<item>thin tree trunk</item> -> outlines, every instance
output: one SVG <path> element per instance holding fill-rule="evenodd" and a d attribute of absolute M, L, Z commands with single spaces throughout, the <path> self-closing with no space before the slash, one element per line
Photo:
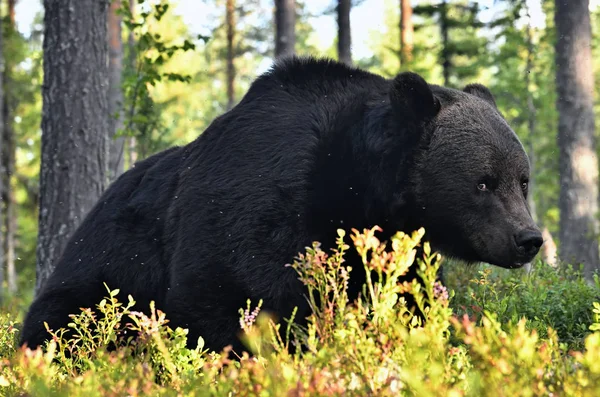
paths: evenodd
<path fill-rule="evenodd" d="M 235 28 L 235 4 L 234 0 L 226 0 L 226 18 L 227 40 L 227 97 L 228 101 L 227 106 L 228 110 L 234 107 L 235 99 L 235 94 L 234 87 L 236 70 L 235 72 L 234 57 L 235 57 L 234 50 Z"/>
<path fill-rule="evenodd" d="M 351 29 L 350 22 L 351 0 L 338 0 L 337 11 L 338 33 L 338 60 L 348 65 L 352 65 L 351 44 Z"/>
<path fill-rule="evenodd" d="M 533 219 L 537 224 L 538 220 L 534 197 L 535 185 L 535 162 L 536 158 L 534 148 L 536 124 L 536 110 L 532 94 L 531 79 L 531 72 L 533 68 L 533 61 L 534 51 L 531 22 L 529 7 L 525 3 L 525 8 L 528 19 L 525 38 L 527 51 L 525 73 L 525 80 L 527 101 L 528 119 L 528 148 L 530 163 L 529 193 L 528 200 Z"/>
<path fill-rule="evenodd" d="M 130 167 L 133 167 L 137 161 L 137 149 L 136 138 L 134 137 L 129 137 L 128 143 L 128 147 Z"/>
<path fill-rule="evenodd" d="M 414 29 L 412 19 L 412 9 L 411 0 L 400 0 L 400 56 L 401 68 L 407 70 L 413 58 L 414 36 Z"/>
<path fill-rule="evenodd" d="M 40 207 L 37 252 L 37 270 L 36 294 L 53 270 L 69 238 L 103 191 L 107 180 L 107 151 L 108 105 L 107 101 L 108 83 L 107 18 L 108 0 L 44 0 L 44 68 L 42 123 L 42 151 L 40 177 Z"/>
<path fill-rule="evenodd" d="M 135 39 L 132 29 L 128 33 L 129 62 L 130 69 L 135 71 L 136 65 L 136 60 Z M 128 140 L 128 147 L 129 167 L 132 168 L 137 161 L 136 138 L 132 135 Z M 131 14 L 135 16 L 135 0 L 129 0 L 129 5 Z"/>
<path fill-rule="evenodd" d="M 542 255 L 543 261 L 552 267 L 557 267 L 557 247 L 555 242 L 548 228 L 544 227 L 542 231 L 542 235 L 544 243 L 542 247 Z"/>
<path fill-rule="evenodd" d="M 9 191 L 6 209 L 6 268 L 6 276 L 9 295 L 14 295 L 17 291 L 17 276 L 15 264 L 16 257 L 15 252 L 16 247 L 15 244 L 15 239 L 17 228 L 16 199 L 15 200 L 14 189 L 11 187 Z M 14 175 L 14 169 L 13 172 L 10 176 Z"/>
<path fill-rule="evenodd" d="M 447 0 L 443 0 L 440 6 L 440 27 L 442 39 L 442 52 L 441 56 L 442 60 L 443 74 L 444 86 L 449 87 L 450 85 L 450 74 L 451 64 L 450 60 L 449 37 L 448 14 L 448 7 Z"/>
<path fill-rule="evenodd" d="M 557 72 L 556 77 L 558 99 L 557 104 L 559 115 L 558 135 L 560 176 L 561 189 L 559 198 L 560 220 L 560 257 L 564 262 L 576 264 L 583 263 L 586 277 L 590 280 L 593 272 L 599 270 L 598 230 L 599 226 L 596 217 L 598 210 L 598 161 L 596 155 L 596 146 L 593 103 L 593 95 L 594 83 L 591 48 L 591 30 L 588 0 L 555 0 L 555 22 L 557 30 L 556 53 Z"/>
<path fill-rule="evenodd" d="M 4 132 L 4 123 L 2 117 L 2 112 L 0 112 L 0 303 L 3 299 L 4 271 L 5 267 L 4 256 L 4 235 L 1 226 L 3 224 L 4 212 L 4 179 L 5 171 L 3 166 L 4 162 L 3 150 L 4 146 L 3 138 Z M 4 48 L 2 18 L 0 14 L 0 109 L 2 109 L 4 93 L 2 81 L 3 80 Z"/>
<path fill-rule="evenodd" d="M 530 163 L 530 175 L 529 182 L 528 203 L 533 220 L 538 223 L 537 209 L 534 194 L 536 186 L 535 183 L 535 152 L 534 145 L 536 122 L 536 111 L 531 90 L 531 80 L 530 76 L 533 63 L 533 52 L 531 30 L 531 26 L 528 21 L 526 35 L 527 57 L 526 61 L 525 80 L 527 100 L 528 120 L 528 151 Z M 532 267 L 530 262 L 525 267 L 527 274 L 531 271 Z"/>
<path fill-rule="evenodd" d="M 5 151 L 4 160 L 5 162 L 4 169 L 6 173 L 5 182 L 5 248 L 6 276 L 9 294 L 12 295 L 17 292 L 17 278 L 15 266 L 15 242 L 17 227 L 16 201 L 13 180 L 16 169 L 16 139 L 13 126 L 13 117 L 12 112 L 17 106 L 14 95 L 9 95 L 6 89 L 10 89 L 13 85 L 11 81 L 13 65 L 10 61 L 4 60 L 4 64 L 3 85 L 5 89 L 2 107 L 4 129 L 4 147 Z M 8 22 L 7 31 L 10 37 L 14 36 L 16 26 L 15 15 L 16 0 L 8 0 Z"/>
<path fill-rule="evenodd" d="M 8 6 L 8 11 L 9 19 L 13 25 L 14 27 L 15 25 L 14 24 L 16 17 L 16 12 L 15 14 L 17 0 L 7 0 Z"/>
<path fill-rule="evenodd" d="M 295 54 L 295 19 L 296 15 L 295 0 L 275 0 L 275 25 L 276 29 L 275 46 L 275 57 L 289 56 Z"/>
<path fill-rule="evenodd" d="M 123 100 L 123 96 L 121 86 L 121 81 L 123 70 L 122 62 L 123 58 L 122 26 L 122 17 L 116 13 L 120 6 L 120 2 L 113 0 L 111 4 L 108 19 L 109 64 L 109 90 L 108 97 L 110 121 L 109 130 L 109 180 L 112 181 L 124 172 L 124 161 L 125 137 L 114 138 L 117 132 L 123 128 L 122 106 Z M 114 117 L 118 112 L 118 118 Z"/>
<path fill-rule="evenodd" d="M 16 145 L 13 127 L 11 121 L 12 120 L 10 99 L 5 90 L 2 107 L 2 115 L 4 135 L 3 155 L 5 176 L 4 174 L 4 196 L 5 210 L 4 227 L 5 233 L 4 246 L 6 270 L 6 278 L 8 286 L 8 291 L 12 296 L 16 291 L 15 248 L 15 238 L 17 225 L 16 210 L 16 201 L 13 182 L 13 178 L 15 174 L 15 163 Z M 5 66 L 3 80 L 3 87 L 10 87 L 8 81 L 10 73 L 10 65 L 5 61 Z"/>

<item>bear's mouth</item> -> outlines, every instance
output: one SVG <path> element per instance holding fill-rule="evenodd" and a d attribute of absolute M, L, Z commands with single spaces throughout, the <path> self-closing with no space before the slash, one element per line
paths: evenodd
<path fill-rule="evenodd" d="M 515 262 L 509 265 L 505 267 L 507 268 L 510 269 L 517 269 L 521 268 L 530 263 L 531 262 Z"/>

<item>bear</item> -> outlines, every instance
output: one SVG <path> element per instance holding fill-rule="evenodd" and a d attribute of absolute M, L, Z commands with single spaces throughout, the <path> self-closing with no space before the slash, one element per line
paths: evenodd
<path fill-rule="evenodd" d="M 188 346 L 194 347 L 201 336 L 207 348 L 218 351 L 229 344 L 241 351 L 239 313 L 248 300 L 263 300 L 263 309 L 286 319 L 297 306 L 297 320 L 310 315 L 303 285 L 288 264 L 316 240 L 326 250 L 335 246 L 336 229 L 382 227 L 382 240 L 399 231 L 409 233 L 423 226 L 433 250 L 466 263 L 484 262 L 506 268 L 518 268 L 531 261 L 543 243 L 541 233 L 531 216 L 527 201 L 529 159 L 520 141 L 498 109 L 489 88 L 475 83 L 457 89 L 430 84 L 414 72 L 401 72 L 391 79 L 326 58 L 294 56 L 276 60 L 270 69 L 255 79 L 237 106 L 217 117 L 197 139 L 184 146 L 170 148 L 138 163 L 110 185 L 70 239 L 55 268 L 32 303 L 26 315 L 20 341 L 33 349 L 48 339 L 44 321 L 54 330 L 67 325 L 69 313 L 77 313 L 81 307 L 94 307 L 106 293 L 103 283 L 135 298 L 135 310 L 147 311 L 151 300 L 166 313 L 171 325 L 188 328 Z M 359 264 L 351 273 L 351 296 L 356 297 L 366 275 Z M 347 261 L 357 260 L 349 251 Z"/>

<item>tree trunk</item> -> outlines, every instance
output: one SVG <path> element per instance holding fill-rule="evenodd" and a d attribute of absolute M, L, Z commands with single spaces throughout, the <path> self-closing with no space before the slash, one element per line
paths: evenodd
<path fill-rule="evenodd" d="M 11 81 L 13 66 L 10 60 L 4 60 L 3 88 L 5 88 L 2 106 L 2 113 L 4 140 L 4 168 L 5 172 L 4 179 L 5 220 L 5 249 L 6 277 L 9 295 L 14 295 L 17 291 L 17 278 L 15 266 L 15 242 L 17 227 L 16 201 L 13 180 L 15 176 L 16 166 L 16 139 L 13 127 L 13 111 L 17 106 L 14 95 L 10 95 L 13 91 L 9 88 L 13 86 Z M 6 31 L 9 33 L 7 37 L 12 38 L 15 33 L 16 22 L 15 19 L 15 0 L 8 0 L 8 25 Z"/>
<path fill-rule="evenodd" d="M 13 25 L 14 27 L 15 19 L 15 14 L 16 4 L 17 0 L 9 0 L 7 1 L 8 5 L 8 11 L 9 19 Z"/>
<path fill-rule="evenodd" d="M 123 68 L 122 64 L 123 56 L 122 27 L 121 29 L 122 20 L 121 16 L 116 14 L 120 6 L 120 1 L 112 1 L 108 17 L 109 66 L 109 91 L 108 95 L 109 117 L 109 164 L 108 168 L 109 174 L 109 181 L 116 179 L 124 170 L 124 161 L 125 137 L 114 138 L 118 131 L 123 128 L 122 108 L 123 98 L 121 83 Z M 118 112 L 118 118 L 114 117 Z"/>
<path fill-rule="evenodd" d="M 15 174 L 15 163 L 16 145 L 12 121 L 10 98 L 5 89 L 2 106 L 2 114 L 4 138 L 3 147 L 4 154 L 3 155 L 4 164 L 3 168 L 5 172 L 3 179 L 4 190 L 3 195 L 5 206 L 4 228 L 5 232 L 4 246 L 6 270 L 6 278 L 8 285 L 8 293 L 13 295 L 16 291 L 15 250 L 15 238 L 17 225 L 16 212 L 16 201 L 14 189 L 13 178 Z M 9 81 L 10 67 L 6 61 L 5 66 L 2 87 L 10 87 Z"/>
<path fill-rule="evenodd" d="M 338 33 L 338 60 L 348 65 L 352 65 L 351 44 L 351 31 L 350 22 L 351 0 L 338 0 L 337 11 Z"/>
<path fill-rule="evenodd" d="M 16 248 L 15 241 L 17 226 L 16 201 L 13 188 L 11 187 L 9 191 L 6 208 L 5 230 L 6 232 L 6 246 L 5 250 L 6 254 L 6 277 L 9 295 L 14 295 L 17 291 L 17 277 L 15 263 L 16 258 L 15 251 Z M 14 175 L 14 171 L 10 176 Z"/>
<path fill-rule="evenodd" d="M 4 132 L 4 124 L 1 112 L 0 113 L 0 301 L 1 303 L 3 298 L 4 272 L 4 255 L 4 235 L 1 226 L 3 224 L 4 204 L 4 178 L 5 172 L 3 164 L 4 162 L 3 150 L 4 146 L 3 138 Z M 4 96 L 2 80 L 3 80 L 4 49 L 2 19 L 0 15 L 0 110 L 3 105 L 3 96 Z"/>
<path fill-rule="evenodd" d="M 536 122 L 536 111 L 531 88 L 531 72 L 533 65 L 533 46 L 531 30 L 531 23 L 528 6 L 525 3 L 525 7 L 528 18 L 528 24 L 526 27 L 526 45 L 527 51 L 526 55 L 525 80 L 527 101 L 528 121 L 528 151 L 530 163 L 530 173 L 529 184 L 528 203 L 534 222 L 538 223 L 537 209 L 534 196 L 535 186 L 535 153 L 534 146 Z M 531 271 L 531 262 L 526 265 L 527 274 Z"/>
<path fill-rule="evenodd" d="M 136 63 L 135 39 L 132 29 L 128 33 L 129 62 L 130 69 L 135 71 Z M 129 167 L 131 168 L 137 161 L 136 137 L 132 136 L 128 138 L 128 147 Z M 129 6 L 131 14 L 135 16 L 135 0 L 129 0 Z"/>
<path fill-rule="evenodd" d="M 296 13 L 295 4 L 295 0 L 275 0 L 275 24 L 276 28 L 275 47 L 275 57 L 289 56 L 295 54 L 295 19 Z"/>
<path fill-rule="evenodd" d="M 40 177 L 40 207 L 37 252 L 37 267 L 36 294 L 51 273 L 69 238 L 103 191 L 107 180 L 107 152 L 108 106 L 107 102 L 108 84 L 107 21 L 108 0 L 44 0 L 45 17 L 44 15 L 43 68 L 42 151 Z"/>
<path fill-rule="evenodd" d="M 596 155 L 596 143 L 594 132 L 593 90 L 594 86 L 591 47 L 591 30 L 588 0 L 555 0 L 555 22 L 557 31 L 556 58 L 557 107 L 559 114 L 558 136 L 560 176 L 561 189 L 559 198 L 560 220 L 560 257 L 564 262 L 576 264 L 583 263 L 586 277 L 591 280 L 592 272 L 599 269 L 598 224 L 596 217 L 598 210 L 598 161 Z"/>
<path fill-rule="evenodd" d="M 525 38 L 527 51 L 526 55 L 525 80 L 527 101 L 528 121 L 528 148 L 530 163 L 530 169 L 529 192 L 528 200 L 533 219 L 537 223 L 538 221 L 536 205 L 534 198 L 536 169 L 535 171 L 535 162 L 536 158 L 534 148 L 536 124 L 536 110 L 533 98 L 531 83 L 531 72 L 533 68 L 534 47 L 532 33 L 531 18 L 528 5 L 524 4 L 528 21 L 526 28 L 526 34 Z"/>
<path fill-rule="evenodd" d="M 227 66 L 226 70 L 227 76 L 227 97 L 228 101 L 227 106 L 227 110 L 233 108 L 235 101 L 235 94 L 234 87 L 236 70 L 235 72 L 234 57 L 235 57 L 234 50 L 235 26 L 235 18 L 234 14 L 235 10 L 235 4 L 234 0 L 226 0 L 226 18 L 227 40 Z"/>
<path fill-rule="evenodd" d="M 443 74 L 444 86 L 449 87 L 450 85 L 450 74 L 451 64 L 450 60 L 449 37 L 448 14 L 448 7 L 447 0 L 443 0 L 440 6 L 440 28 L 442 40 L 442 52 L 441 57 L 443 70 Z"/>
<path fill-rule="evenodd" d="M 401 68 L 407 70 L 412 60 L 412 53 L 414 45 L 414 31 L 412 19 L 412 11 L 411 0 L 400 0 L 400 56 Z"/>

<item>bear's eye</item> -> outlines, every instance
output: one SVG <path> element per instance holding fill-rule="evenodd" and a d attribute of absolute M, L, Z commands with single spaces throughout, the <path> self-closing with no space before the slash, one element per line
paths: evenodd
<path fill-rule="evenodd" d="M 487 185 L 484 183 L 479 183 L 477 186 L 478 190 L 483 191 L 487 191 L 488 189 Z"/>
<path fill-rule="evenodd" d="M 521 183 L 521 187 L 523 191 L 526 191 L 528 187 L 528 181 L 525 181 Z"/>

